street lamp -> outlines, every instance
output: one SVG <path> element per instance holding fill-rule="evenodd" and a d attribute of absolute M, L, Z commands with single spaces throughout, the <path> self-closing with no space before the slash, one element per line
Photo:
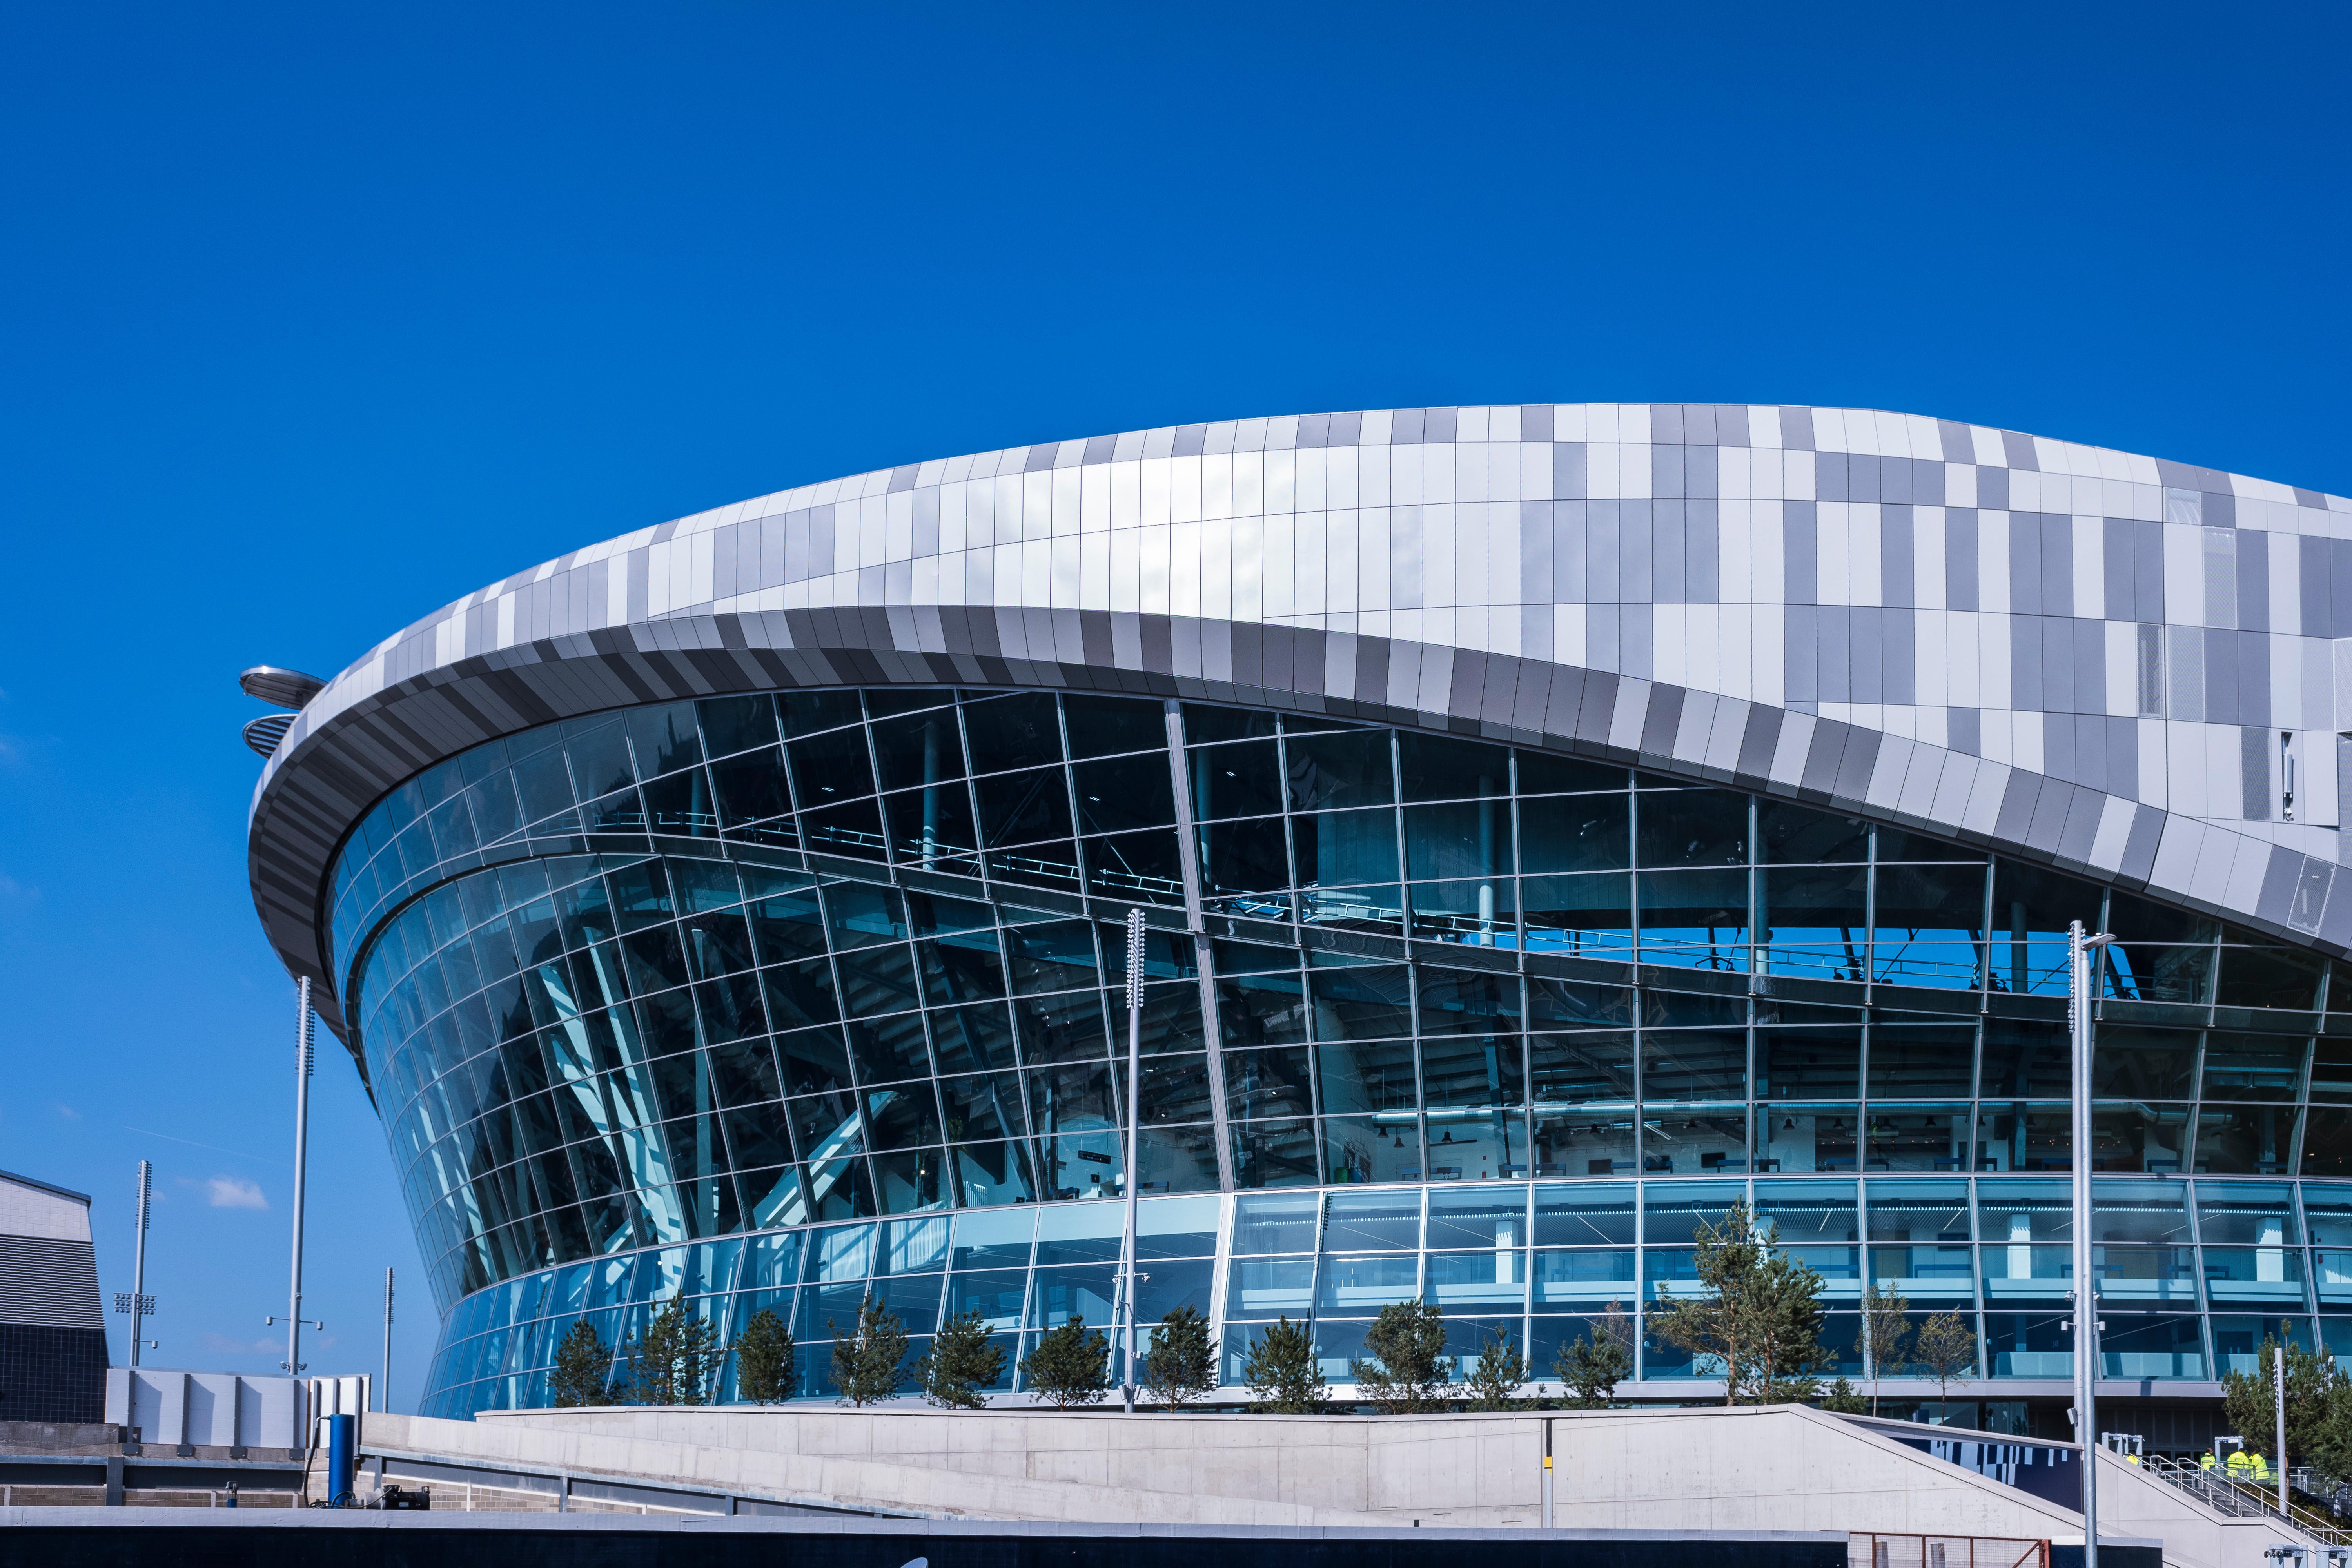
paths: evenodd
<path fill-rule="evenodd" d="M 2069 926 L 2069 1021 L 2072 1053 L 2071 1093 L 2075 1403 L 2075 1433 L 2083 1454 L 2083 1511 L 2085 1531 L 2084 1568 L 2097 1568 L 2097 1534 L 2095 1384 L 2098 1360 L 2096 1304 L 2094 1285 L 2092 1167 L 2092 973 L 2095 950 L 2116 941 L 2112 934 L 2090 935 L 2077 920 Z"/>
<path fill-rule="evenodd" d="M 1145 951 L 1145 921 L 1141 909 L 1131 909 L 1126 924 L 1127 993 L 1129 1028 L 1128 1121 L 1125 1161 L 1124 1277 L 1121 1297 L 1125 1310 L 1125 1374 L 1122 1388 L 1124 1411 L 1134 1413 L 1137 1390 L 1137 1273 L 1139 1130 L 1139 1038 Z"/>

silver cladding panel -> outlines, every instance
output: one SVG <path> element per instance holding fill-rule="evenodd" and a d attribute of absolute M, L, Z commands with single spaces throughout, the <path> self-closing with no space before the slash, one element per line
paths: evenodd
<path fill-rule="evenodd" d="M 1944 420 L 1875 411 L 1769 405 L 1542 405 L 1288 416 L 1129 432 L 918 463 L 793 489 L 619 536 L 486 586 L 380 643 L 309 701 L 262 773 L 250 811 L 249 873 L 267 934 L 290 970 L 332 994 L 319 925 L 321 880 L 342 835 L 386 789 L 474 743 L 552 720 L 636 703 L 799 685 L 899 682 L 1114 689 L 1265 704 L 1541 744 L 1805 799 L 2020 852 L 2341 953 L 2352 949 L 2352 892 L 2337 903 L 2336 637 L 2352 637 L 2352 501 L 2241 475 Z"/>

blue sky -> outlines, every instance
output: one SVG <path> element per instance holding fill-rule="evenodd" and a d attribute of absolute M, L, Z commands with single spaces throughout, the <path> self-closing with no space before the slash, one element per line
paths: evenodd
<path fill-rule="evenodd" d="M 260 1321 L 285 1303 L 290 1129 L 290 987 L 260 938 L 244 879 L 244 818 L 258 763 L 238 742 L 237 669 L 265 660 L 331 675 L 386 633 L 486 582 L 584 542 L 785 485 L 928 457 L 1161 424 L 1325 408 L 1580 400 L 1849 403 L 1963 418 L 2352 492 L 2347 401 L 2345 12 L 2341 7 L 1443 7 L 128 6 L 100 2 L 0 15 L 0 1165 L 93 1193 L 105 1289 L 127 1289 L 134 1163 L 159 1168 L 150 1269 L 159 1364 L 274 1370 L 283 1345 Z M 310 1305 L 328 1323 L 314 1369 L 373 1369 L 383 1268 L 414 1282 L 396 1337 L 395 1407 L 411 1407 L 436 1327 L 382 1138 L 348 1062 L 328 1056 L 314 1091 Z"/>

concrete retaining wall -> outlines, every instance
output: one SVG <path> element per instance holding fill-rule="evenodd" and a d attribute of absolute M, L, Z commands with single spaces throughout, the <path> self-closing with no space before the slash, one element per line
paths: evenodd
<path fill-rule="evenodd" d="M 367 1449 L 436 1455 L 545 1473 L 665 1480 L 752 1496 L 975 1519 L 1260 1526 L 1409 1526 L 1521 1529 L 1540 1525 L 1545 1424 L 1551 1424 L 1558 1528 L 1587 1530 L 1867 1531 L 2080 1541 L 2080 1514 L 1979 1476 L 1866 1427 L 1802 1406 L 1382 1417 L 937 1411 L 911 1406 L 857 1410 L 789 1408 L 654 1409 L 625 1407 L 487 1414 L 469 1423 L 369 1415 L 362 1437 Z M 2260 1568 L 2268 1545 L 2301 1540 L 2266 1521 L 2224 1521 L 2164 1483 L 2102 1454 L 2103 1533 L 2159 1539 L 2179 1568 Z"/>

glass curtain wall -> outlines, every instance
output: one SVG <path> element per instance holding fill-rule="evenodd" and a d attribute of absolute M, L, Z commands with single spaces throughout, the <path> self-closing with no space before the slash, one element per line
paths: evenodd
<path fill-rule="evenodd" d="M 818 1277 L 816 1251 L 782 1260 L 766 1232 L 847 1224 L 942 1236 L 982 1213 L 1124 1192 L 1124 915 L 1148 910 L 1139 1187 L 1151 1195 L 1237 1194 L 1220 1310 L 1244 1325 L 1259 1301 L 1313 1316 L 1327 1361 L 1398 1290 L 1442 1300 L 1467 1340 L 1510 1322 L 1541 1348 L 1614 1299 L 1633 1313 L 1676 1265 L 1656 1237 L 1546 1244 L 1580 1193 L 1651 1225 L 1650 1193 L 1754 1190 L 1790 1237 L 1802 1230 L 1839 1307 L 1875 1267 L 1915 1300 L 1983 1311 L 1991 1376 L 2048 1376 L 2064 1245 L 2037 1235 L 2032 1175 L 2071 1168 L 2063 1000 L 2065 922 L 2075 917 L 2121 936 L 2102 973 L 2093 1163 L 2173 1194 L 2099 1237 L 2115 1310 L 2136 1314 L 2116 1375 L 2211 1377 L 2254 1324 L 2344 1303 L 2352 1226 L 2293 1216 L 2224 1245 L 2190 1190 L 2351 1176 L 2352 986 L 2307 952 L 2035 866 L 1792 803 L 1467 738 L 1255 710 L 1077 693 L 829 689 L 648 707 L 552 725 L 475 749 L 394 790 L 357 827 L 332 866 L 328 911 L 352 1027 L 451 1328 L 503 1315 L 497 1373 L 468 1358 L 446 1386 L 509 1401 L 537 1342 L 515 1326 L 679 1293 L 662 1258 L 697 1257 L 708 1302 L 890 1279 L 915 1320 L 961 1288 L 955 1265 Z M 985 1309 L 1008 1335 L 1104 1309 L 1110 1263 L 1056 1236 Z M 1305 1205 L 1305 1244 L 1246 1251 L 1257 1204 Z M 803 1296 L 796 1328 L 814 1342 L 838 1300 Z M 1878 1192 L 1900 1190 L 1907 1217 L 1881 1235 Z M 1985 1193 L 2010 1194 L 1989 1237 Z"/>

